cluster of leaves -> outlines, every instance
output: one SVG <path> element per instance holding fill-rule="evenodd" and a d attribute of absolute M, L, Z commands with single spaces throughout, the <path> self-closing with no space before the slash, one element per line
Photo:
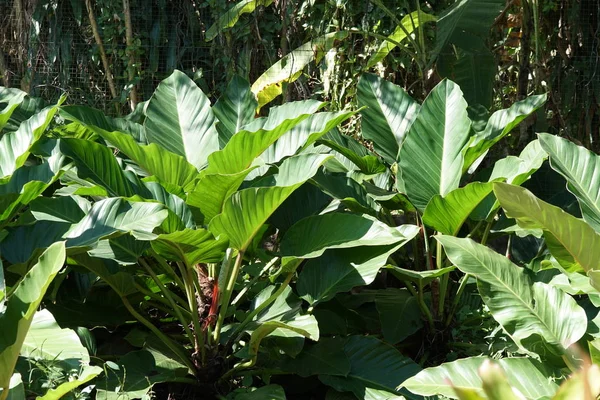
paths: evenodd
<path fill-rule="evenodd" d="M 328 398 L 391 399 L 437 395 L 458 398 L 497 398 L 502 391 L 533 399 L 577 393 L 597 394 L 597 370 L 588 360 L 598 362 L 600 333 L 597 308 L 600 297 L 598 156 L 559 137 L 542 134 L 518 155 L 500 159 L 488 171 L 476 171 L 490 148 L 545 102 L 545 96 L 532 96 L 475 124 L 469 118 L 463 93 L 453 81 L 443 80 L 420 105 L 399 87 L 370 74 L 357 83 L 363 138 L 372 141 L 374 152 L 335 128 L 357 111 L 321 111 L 326 104 L 311 99 L 272 107 L 267 117 L 255 118 L 259 103 L 247 81 L 236 77 L 214 106 L 190 78 L 177 70 L 160 84 L 150 100 L 126 118 L 112 118 L 85 106 L 55 104 L 39 110 L 20 90 L 2 89 L 0 120 L 0 256 L 0 400 L 36 395 L 45 400 L 94 394 L 96 399 L 146 398 L 154 392 L 188 385 L 205 395 L 231 399 L 280 399 L 291 393 L 327 392 Z M 455 350 L 449 337 L 463 318 L 459 311 L 467 294 L 479 300 L 480 316 L 506 339 L 507 351 L 481 351 L 473 358 Z M 580 204 L 583 220 L 541 200 L 521 186 L 549 159 Z M 532 237 L 544 246 L 528 257 L 509 258 L 484 245 L 508 236 L 510 246 Z M 484 362 L 490 354 L 504 357 L 495 365 Z M 54 379 L 56 367 L 64 370 L 63 378 Z M 291 377 L 304 382 L 299 389 Z"/>

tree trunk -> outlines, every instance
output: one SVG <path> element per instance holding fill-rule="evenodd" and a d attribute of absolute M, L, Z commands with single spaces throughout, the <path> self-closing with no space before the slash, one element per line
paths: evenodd
<path fill-rule="evenodd" d="M 133 42 L 133 31 L 131 19 L 130 7 L 129 0 L 123 0 L 123 5 L 125 22 L 126 32 L 126 37 L 127 51 L 129 59 L 127 69 L 128 73 L 129 81 L 132 86 L 130 92 L 130 107 L 133 112 L 138 102 L 137 90 L 136 86 L 133 82 L 135 78 L 136 73 L 136 68 L 135 55 L 132 50 Z"/>
<path fill-rule="evenodd" d="M 90 0 L 85 0 L 85 2 L 88 13 L 89 20 L 96 43 L 98 45 L 101 58 L 105 72 L 106 77 L 111 95 L 113 99 L 117 98 L 117 93 L 116 88 L 113 77 L 108 60 L 98 28 L 97 22 L 96 22 L 93 10 L 93 6 Z"/>

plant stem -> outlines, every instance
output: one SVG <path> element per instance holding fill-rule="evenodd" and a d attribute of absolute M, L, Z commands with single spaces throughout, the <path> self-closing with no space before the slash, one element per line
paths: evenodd
<path fill-rule="evenodd" d="M 454 297 L 450 313 L 449 313 L 445 323 L 446 326 L 449 326 L 457 309 L 459 301 L 466 286 L 469 278 L 471 274 L 467 274 L 463 275 L 460 281 L 455 297 Z"/>
<path fill-rule="evenodd" d="M 425 315 L 428 321 L 431 331 L 433 332 L 435 327 L 434 324 L 432 315 L 429 309 L 424 300 L 423 293 L 423 285 L 421 281 L 419 281 L 418 284 L 417 301 L 421 309 L 421 310 Z"/>
<path fill-rule="evenodd" d="M 159 264 L 167 275 L 172 278 L 176 285 L 181 288 L 184 288 L 185 286 L 183 282 L 163 257 L 158 254 L 152 249 L 150 249 L 150 253 L 154 259 L 158 261 Z"/>
<path fill-rule="evenodd" d="M 152 278 L 159 288 L 164 296 L 168 301 L 174 313 L 181 323 L 189 339 L 191 344 L 194 345 L 194 336 L 188 326 L 188 321 L 184 319 L 180 311 L 178 306 L 171 295 L 171 292 L 167 289 L 147 262 L 143 258 L 139 258 L 138 263 L 145 268 L 148 273 Z M 195 310 L 191 308 L 192 315 Z"/>
<path fill-rule="evenodd" d="M 242 323 L 237 326 L 229 338 L 235 338 L 237 334 L 239 334 L 247 324 L 251 322 L 254 318 L 257 315 L 263 310 L 270 305 L 282 294 L 285 289 L 289 284 L 295 273 L 295 271 L 291 271 L 282 283 L 274 293 L 265 301 L 259 305 L 251 312 L 247 316 Z"/>
<path fill-rule="evenodd" d="M 202 353 L 202 359 L 204 359 L 204 338 L 199 319 L 198 308 L 198 304 L 197 304 L 195 287 L 193 282 L 194 278 L 192 269 L 180 262 L 177 262 L 178 267 L 182 276 L 189 305 L 191 311 L 194 334 L 195 339 L 194 343 L 195 353 Z"/>
<path fill-rule="evenodd" d="M 279 257 L 275 257 L 269 261 L 257 275 L 239 292 L 231 303 L 231 305 L 235 305 L 239 301 L 240 301 L 242 297 L 258 280 L 265 273 L 275 265 L 280 259 Z"/>
<path fill-rule="evenodd" d="M 186 354 L 182 352 L 180 348 L 167 336 L 163 333 L 155 326 L 149 321 L 136 311 L 125 296 L 121 296 L 121 300 L 130 313 L 141 323 L 145 326 L 153 333 L 172 351 L 179 357 L 181 362 L 185 364 L 193 372 L 195 369 L 194 365 Z"/>
<path fill-rule="evenodd" d="M 213 341 L 215 344 L 219 344 L 220 335 L 221 331 L 227 311 L 228 306 L 231 299 L 232 294 L 235 283 L 240 270 L 243 259 L 243 251 L 239 251 L 235 261 L 234 267 L 227 278 L 226 286 L 221 299 L 219 312 L 217 320 L 213 334 Z"/>
<path fill-rule="evenodd" d="M 445 274 L 440 277 L 439 303 L 438 313 L 442 319 L 444 314 L 446 293 L 449 280 L 449 274 Z M 436 267 L 438 270 L 442 268 L 443 264 L 443 260 L 442 259 L 444 254 L 442 246 L 440 242 L 436 240 Z"/>

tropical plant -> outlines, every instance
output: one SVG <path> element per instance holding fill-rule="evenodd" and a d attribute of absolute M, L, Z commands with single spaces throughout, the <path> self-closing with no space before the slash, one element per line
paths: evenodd
<path fill-rule="evenodd" d="M 284 398 L 291 389 L 290 375 L 307 384 L 299 395 L 325 390 L 331 398 L 385 399 L 437 395 L 459 397 L 468 392 L 490 397 L 488 387 L 514 387 L 528 398 L 550 397 L 572 388 L 596 370 L 586 365 L 573 381 L 566 378 L 581 365 L 573 346 L 584 346 L 592 362 L 598 361 L 598 266 L 594 264 L 598 221 L 594 154 L 553 136 L 541 135 L 518 155 L 498 160 L 485 171 L 487 151 L 545 102 L 545 96 L 532 96 L 473 124 L 462 91 L 453 81 L 443 80 L 420 105 L 399 87 L 372 75 L 363 75 L 357 87 L 364 144 L 336 128 L 357 111 L 322 111 L 326 104 L 312 99 L 273 106 L 265 117 L 255 117 L 259 102 L 248 82 L 237 76 L 214 105 L 189 77 L 178 70 L 160 84 L 146 105 L 126 118 L 113 118 L 89 107 L 59 104 L 29 112 L 30 98 L 13 89 L 3 97 L 0 177 L 0 253 L 3 263 L 0 290 L 1 337 L 13 338 L 0 347 L 1 399 L 25 392 L 47 399 L 59 398 L 78 387 L 82 397 L 94 390 L 97 399 L 142 398 L 195 387 L 201 395 L 232 399 Z M 522 186 L 550 156 L 550 165 L 564 176 L 581 206 L 585 222 L 539 199 Z M 485 245 L 510 247 L 529 234 L 546 244 L 530 257 L 505 257 Z M 471 333 L 476 343 L 462 343 L 460 327 L 472 316 L 490 330 Z M 499 356 L 508 384 L 494 366 L 477 373 L 486 356 Z M 526 374 L 535 387 L 521 386 L 516 374 Z M 29 288 L 36 278 L 43 290 Z"/>

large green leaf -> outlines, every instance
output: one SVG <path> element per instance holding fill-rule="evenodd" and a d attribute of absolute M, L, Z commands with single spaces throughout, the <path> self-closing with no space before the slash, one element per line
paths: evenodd
<path fill-rule="evenodd" d="M 541 133 L 538 137 L 542 147 L 550 156 L 550 166 L 567 179 L 569 191 L 575 195 L 579 202 L 584 220 L 590 224 L 596 231 L 600 232 L 600 156 L 586 149 L 558 136 Z"/>
<path fill-rule="evenodd" d="M 328 249 L 340 249 L 361 246 L 381 246 L 397 244 L 405 244 L 418 233 L 419 228 L 413 225 L 403 225 L 399 227 L 393 228 L 371 217 L 356 214 L 331 213 L 304 218 L 288 230 L 281 243 L 281 255 L 302 258 L 314 258 L 320 256 Z"/>
<path fill-rule="evenodd" d="M 254 388 L 246 389 L 238 389 L 232 393 L 234 396 L 231 400 L 286 400 L 284 389 L 280 385 L 271 384 L 254 390 Z"/>
<path fill-rule="evenodd" d="M 5 105 L 3 109 L 0 112 L 0 133 L 10 118 L 15 109 L 22 103 L 27 93 L 22 91 L 18 89 L 12 88 L 0 87 L 0 103 Z"/>
<path fill-rule="evenodd" d="M 40 257 L 38 261 L 27 273 L 7 299 L 5 312 L 0 315 L 0 362 L 0 388 L 8 390 L 10 379 L 22 346 L 33 319 L 35 313 L 53 279 L 63 266 L 65 259 L 65 242 L 57 242 L 49 247 Z"/>
<path fill-rule="evenodd" d="M 56 180 L 58 176 L 50 167 L 47 163 L 46 164 L 31 166 L 25 166 L 20 168 L 13 174 L 8 182 L 0 185 L 0 226 L 4 226 L 28 204 L 39 196 L 42 192 L 48 188 L 50 184 Z"/>
<path fill-rule="evenodd" d="M 329 338 L 321 338 L 316 344 L 304 349 L 299 355 L 294 358 L 288 358 L 284 359 L 279 367 L 286 372 L 296 374 L 305 377 L 313 375 L 323 374 L 345 376 L 350 372 L 350 363 L 344 351 L 345 341 Z"/>
<path fill-rule="evenodd" d="M 399 395 L 410 395 L 405 389 L 399 392 L 395 388 L 403 381 L 419 372 L 421 368 L 409 358 L 404 356 L 396 349 L 372 336 L 351 336 L 346 342 L 344 349 L 352 365 L 347 377 L 327 375 L 320 375 L 319 380 L 339 391 L 352 391 L 358 398 L 371 400 L 380 399 L 397 399 Z"/>
<path fill-rule="evenodd" d="M 19 127 L 15 132 L 7 133 L 0 138 L 0 178 L 11 175 L 15 170 L 24 164 L 27 159 L 31 146 L 40 139 L 46 129 L 56 114 L 58 106 L 50 106 L 21 123 Z M 60 102 L 65 101 L 62 97 Z"/>
<path fill-rule="evenodd" d="M 187 229 L 175 232 L 168 234 L 160 234 L 151 244 L 154 250 L 159 254 L 169 260 L 183 262 L 188 266 L 192 267 L 198 263 L 204 263 L 219 262 L 223 257 L 227 244 L 227 238 L 220 238 L 216 241 L 211 233 L 203 229 L 191 230 L 193 229 Z"/>
<path fill-rule="evenodd" d="M 62 329 L 56 322 L 51 313 L 47 310 L 41 310 L 35 314 L 29 330 L 23 343 L 20 354 L 23 357 L 40 360 L 55 361 L 67 366 L 69 370 L 74 369 L 78 370 L 82 363 L 85 365 L 89 364 L 90 358 L 87 350 L 82 344 L 76 332 L 70 329 Z"/>
<path fill-rule="evenodd" d="M 463 167 L 463 172 L 466 171 L 497 142 L 509 133 L 522 121 L 542 106 L 546 101 L 547 96 L 545 95 L 534 95 L 513 104 L 510 108 L 497 111 L 492 114 L 487 123 L 483 131 L 478 132 L 473 136 L 464 150 L 465 160 Z"/>
<path fill-rule="evenodd" d="M 329 300 L 338 293 L 351 290 L 353 287 L 371 284 L 379 271 L 386 263 L 389 256 L 403 244 L 398 245 L 394 244 L 385 246 L 361 246 L 350 248 L 331 249 L 326 251 L 319 257 L 309 260 L 303 267 L 298 279 L 296 286 L 298 294 L 312 305 Z"/>
<path fill-rule="evenodd" d="M 544 354 L 544 343 L 549 344 L 552 352 L 559 355 L 564 354 L 566 348 L 580 339 L 586 331 L 587 320 L 585 312 L 572 297 L 558 289 L 541 282 L 533 282 L 525 270 L 517 266 L 505 257 L 469 239 L 461 239 L 448 236 L 435 237 L 442 243 L 450 261 L 462 271 L 477 276 L 479 292 L 493 316 L 520 347 Z"/>
<path fill-rule="evenodd" d="M 372 140 L 376 151 L 390 164 L 396 162 L 399 149 L 407 132 L 415 119 L 419 110 L 419 106 L 402 88 L 371 74 L 363 74 L 359 80 L 357 94 L 359 106 L 367 106 L 361 111 L 362 119 L 362 136 L 366 139 Z"/>
<path fill-rule="evenodd" d="M 275 186 L 244 189 L 234 194 L 225 201 L 222 213 L 212 219 L 208 228 L 217 236 L 222 234 L 230 239 L 230 245 L 236 249 L 244 251 L 250 243 L 252 239 L 269 217 L 296 189 L 313 176 L 325 161 L 332 156 L 319 154 L 308 154 L 288 158 L 281 165 L 278 173 L 274 179 Z"/>
<path fill-rule="evenodd" d="M 293 50 L 288 54 L 274 64 L 255 81 L 252 86 L 252 91 L 258 98 L 259 108 L 270 102 L 275 98 L 282 93 L 282 88 L 283 84 L 292 82 L 298 78 L 306 66 L 314 60 L 318 63 L 326 52 L 335 46 L 336 41 L 345 39 L 348 35 L 348 31 L 337 31 L 317 37 Z"/>
<path fill-rule="evenodd" d="M 200 169 L 206 166 L 208 156 L 219 148 L 218 134 L 215 127 L 216 121 L 210 105 L 210 101 L 198 86 L 186 75 L 176 69 L 171 76 L 161 82 L 146 106 L 146 118 L 144 124 L 146 131 L 148 142 L 157 144 L 174 153 L 185 157 L 189 163 Z"/>
<path fill-rule="evenodd" d="M 117 131 L 126 133 L 138 143 L 147 143 L 145 129 L 143 125 L 133 122 L 123 118 L 113 118 L 106 115 L 99 110 L 84 106 L 64 106 L 59 111 L 60 115 L 67 120 L 74 121 L 90 128 L 94 127 L 102 131 L 113 132 Z"/>
<path fill-rule="evenodd" d="M 455 51 L 442 52 L 439 56 L 437 62 L 437 69 L 441 77 L 450 79 L 460 86 L 464 94 L 465 100 L 471 105 L 481 105 L 486 108 L 492 108 L 495 79 L 498 70 L 498 66 L 495 56 L 487 47 L 486 42 L 482 39 L 475 37 L 468 37 L 467 42 L 470 44 L 465 48 L 457 47 Z"/>
<path fill-rule="evenodd" d="M 391 344 L 397 344 L 409 336 L 415 333 L 422 327 L 421 314 L 417 299 L 406 289 L 388 288 L 384 290 L 378 290 L 375 296 L 375 302 L 381 323 L 382 331 L 385 341 Z"/>
<path fill-rule="evenodd" d="M 477 205 L 491 193 L 493 189 L 492 183 L 487 183 L 473 182 L 464 187 L 453 190 L 445 197 L 439 195 L 435 195 L 428 204 L 423 215 L 423 222 L 432 227 L 439 232 L 444 234 L 456 236 L 462 225 Z"/>
<path fill-rule="evenodd" d="M 150 240 L 157 237 L 151 233 L 167 217 L 168 213 L 163 204 L 153 203 L 129 202 L 119 198 L 109 198 L 94 203 L 89 213 L 69 230 L 65 235 L 69 247 L 81 247 L 92 246 L 99 240 L 114 234 L 130 233 L 139 240 Z"/>
<path fill-rule="evenodd" d="M 128 197 L 133 196 L 134 191 L 131 185 L 110 149 L 107 147 L 89 140 L 77 139 L 62 139 L 60 142 L 60 148 L 63 153 L 72 159 L 77 167 L 78 176 L 84 179 L 88 179 L 100 186 L 106 189 L 111 196 L 119 196 Z"/>
<path fill-rule="evenodd" d="M 556 250 L 560 252 L 566 250 L 578 268 L 582 269 L 590 275 L 591 270 L 600 270 L 600 235 L 590 225 L 558 208 L 537 198 L 529 190 L 516 186 L 499 183 L 494 183 L 494 191 L 497 198 L 509 217 L 516 219 L 520 227 L 527 229 L 543 229 L 551 251 Z M 596 288 L 600 288 L 600 282 L 592 278 L 592 283 Z M 558 260 L 561 264 L 565 256 L 555 253 Z M 559 246 L 552 246 L 555 242 Z"/>
<path fill-rule="evenodd" d="M 462 390 L 472 390 L 483 396 L 482 380 L 478 373 L 480 367 L 487 358 L 483 357 L 471 357 L 442 364 L 437 367 L 427 368 L 411 378 L 403 382 L 401 386 L 416 394 L 424 396 L 444 396 L 452 398 L 457 398 L 454 388 Z M 530 358 L 504 358 L 496 361 L 504 369 L 509 383 L 523 395 L 525 399 L 534 399 L 547 398 L 553 395 L 559 387 L 541 363 Z"/>
<path fill-rule="evenodd" d="M 258 6 L 269 6 L 274 0 L 241 0 L 235 4 L 226 12 L 220 16 L 214 24 L 209 27 L 205 34 L 206 41 L 211 41 L 222 31 L 235 25 L 242 14 L 253 12 Z"/>
<path fill-rule="evenodd" d="M 407 195 L 416 208 L 423 211 L 432 197 L 438 194 L 444 197 L 453 190 L 458 188 L 462 174 L 463 160 L 462 148 L 468 141 L 471 123 L 467 115 L 467 104 L 464 99 L 460 88 L 450 81 L 444 80 L 433 89 L 425 100 L 400 150 L 399 157 L 400 172 Z"/>
<path fill-rule="evenodd" d="M 216 126 L 219 134 L 221 148 L 225 146 L 232 136 L 241 130 L 242 127 L 253 120 L 258 103 L 250 88 L 250 84 L 243 78 L 236 74 L 229 83 L 225 92 L 218 100 L 213 107 L 213 112 L 219 121 Z"/>
<path fill-rule="evenodd" d="M 208 168 L 203 173 L 208 174 L 216 173 L 225 174 L 234 174 L 249 168 L 253 161 L 285 133 L 312 115 L 325 105 L 324 103 L 313 100 L 304 100 L 306 101 L 291 102 L 271 109 L 268 117 L 256 119 L 243 127 L 241 131 L 234 135 L 224 148 L 210 155 Z"/>
<path fill-rule="evenodd" d="M 285 157 L 293 155 L 312 144 L 322 136 L 356 113 L 349 111 L 343 111 L 339 112 L 321 112 L 311 115 L 293 127 L 279 138 L 279 139 L 259 156 L 265 163 L 272 164 L 280 161 Z"/>
<path fill-rule="evenodd" d="M 468 41 L 464 38 L 473 35 L 485 38 L 489 37 L 489 30 L 494 20 L 499 14 L 505 4 L 504 0 L 460 0 L 455 3 L 439 17 L 437 24 L 436 45 L 433 51 L 432 60 L 435 60 L 448 43 L 456 43 L 460 45 L 468 46 Z"/>
<path fill-rule="evenodd" d="M 367 68 L 370 68 L 386 57 L 397 45 L 397 43 L 401 43 L 410 35 L 412 35 L 417 27 L 428 22 L 433 22 L 438 19 L 434 16 L 420 11 L 416 11 L 404 16 L 392 34 L 387 37 L 392 41 L 383 41 L 375 53 L 367 62 Z"/>
<path fill-rule="evenodd" d="M 311 100 L 298 102 L 291 102 L 279 107 L 272 108 L 267 118 L 260 118 L 247 125 L 232 137 L 223 150 L 213 153 L 209 158 L 209 164 L 207 169 L 203 171 L 196 187 L 192 192 L 188 194 L 187 203 L 196 210 L 197 222 L 207 224 L 218 214 L 222 212 L 224 201 L 233 194 L 252 170 L 258 166 L 253 165 L 254 160 L 284 134 L 323 106 L 323 103 Z"/>
<path fill-rule="evenodd" d="M 107 141 L 116 147 L 136 163 L 149 174 L 155 176 L 161 182 L 178 186 L 187 191 L 192 188 L 198 173 L 197 169 L 187 161 L 185 157 L 173 153 L 154 143 L 147 145 L 140 145 L 130 136 L 120 132 L 110 132 L 97 129 L 95 131 Z"/>

